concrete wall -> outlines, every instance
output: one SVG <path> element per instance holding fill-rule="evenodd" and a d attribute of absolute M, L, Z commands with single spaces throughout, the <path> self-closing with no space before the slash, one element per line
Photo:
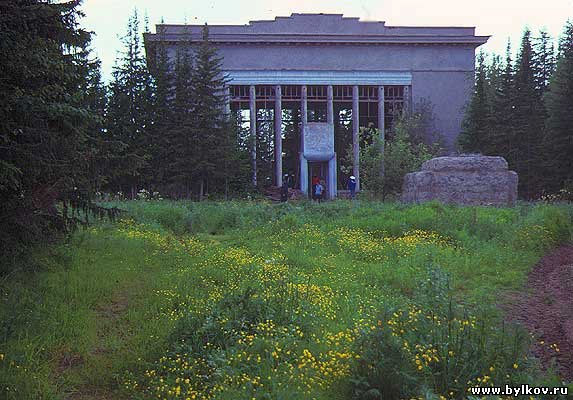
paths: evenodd
<path fill-rule="evenodd" d="M 337 45 L 333 46 L 311 45 L 298 45 L 294 46 L 276 45 L 247 44 L 245 45 L 218 45 L 219 52 L 224 58 L 224 69 L 236 70 L 249 69 L 263 70 L 267 69 L 328 70 L 343 70 L 350 71 L 355 70 L 370 71 L 374 70 L 405 71 L 432 70 L 449 71 L 473 71 L 474 65 L 474 47 L 439 45 L 422 45 L 418 46 L 396 45 L 378 45 L 374 46 L 360 45 Z"/>
<path fill-rule="evenodd" d="M 464 72 L 462 71 L 453 72 L 435 71 L 414 71 L 412 75 L 412 99 L 414 106 L 419 104 L 424 101 L 429 100 L 433 108 L 435 128 L 436 132 L 441 135 L 449 151 L 452 151 L 455 147 L 455 142 L 460 130 L 467 102 L 469 101 L 474 82 L 474 75 L 473 71 Z"/>

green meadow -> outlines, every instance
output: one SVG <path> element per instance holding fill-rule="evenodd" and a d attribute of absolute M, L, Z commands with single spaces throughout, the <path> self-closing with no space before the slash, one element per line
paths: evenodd
<path fill-rule="evenodd" d="M 105 204 L 125 210 L 116 221 L 99 221 L 47 246 L 32 250 L 19 269 L 0 278 L 0 399 L 469 399 L 468 387 L 503 385 L 561 385 L 554 371 L 543 369 L 527 349 L 535 337 L 507 322 L 501 307 L 524 290 L 527 274 L 543 254 L 573 238 L 573 206 L 521 204 L 513 208 L 457 207 L 431 203 L 413 206 L 377 202 L 340 200 L 326 203 L 273 204 L 261 202 L 206 202 L 136 201 Z"/>

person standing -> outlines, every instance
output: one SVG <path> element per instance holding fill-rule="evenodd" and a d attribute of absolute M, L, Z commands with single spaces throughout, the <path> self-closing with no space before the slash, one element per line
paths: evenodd
<path fill-rule="evenodd" d="M 350 176 L 348 183 L 348 190 L 350 191 L 350 195 L 351 199 L 355 199 L 356 189 L 356 180 L 354 176 Z"/>
<path fill-rule="evenodd" d="M 313 200 L 316 200 L 316 186 L 319 182 L 319 178 L 315 175 L 313 175 L 311 183 L 312 183 L 312 189 L 311 196 Z"/>
<path fill-rule="evenodd" d="M 315 190 L 314 195 L 315 193 L 315 198 L 320 204 L 321 202 L 324 191 L 324 187 L 320 181 L 315 185 Z"/>
<path fill-rule="evenodd" d="M 289 180 L 288 174 L 285 174 L 283 180 L 283 182 L 281 188 L 281 202 L 285 202 L 288 200 L 288 196 Z"/>

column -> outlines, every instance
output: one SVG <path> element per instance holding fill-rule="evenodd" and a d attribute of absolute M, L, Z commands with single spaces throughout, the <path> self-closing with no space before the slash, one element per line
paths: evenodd
<path fill-rule="evenodd" d="M 301 121 L 303 126 L 306 126 L 307 122 L 308 113 L 307 112 L 307 87 L 306 85 L 302 85 L 301 90 Z"/>
<path fill-rule="evenodd" d="M 384 86 L 379 86 L 378 89 L 378 128 L 381 140 L 380 147 L 381 154 L 384 155 L 385 139 L 385 118 L 384 120 L 385 109 L 384 100 L 385 102 L 384 91 Z M 381 175 L 384 176 L 384 163 L 382 163 L 381 168 Z"/>
<path fill-rule="evenodd" d="M 276 185 L 280 187 L 283 183 L 282 181 L 283 177 L 282 162 L 282 119 L 281 86 L 276 84 L 275 89 L 275 109 L 274 113 L 275 143 L 275 167 Z"/>
<path fill-rule="evenodd" d="M 353 85 L 353 90 L 352 115 L 352 133 L 353 155 L 354 162 L 353 165 L 353 174 L 356 179 L 356 191 L 358 191 L 360 186 L 359 169 L 359 89 L 357 85 Z"/>
<path fill-rule="evenodd" d="M 334 122 L 333 99 L 333 89 L 332 85 L 328 85 L 327 88 L 327 123 L 333 126 Z"/>
<path fill-rule="evenodd" d="M 252 178 L 252 182 L 253 186 L 257 186 L 257 162 L 256 157 L 257 153 L 256 148 L 257 143 L 256 136 L 256 95 L 255 86 L 251 84 L 249 93 L 250 117 L 250 122 L 251 146 L 251 156 Z"/>
<path fill-rule="evenodd" d="M 229 86 L 225 86 L 224 92 L 225 102 L 225 114 L 228 119 L 230 119 L 231 115 L 231 108 L 230 101 L 231 97 L 230 92 L 230 88 Z"/>
<path fill-rule="evenodd" d="M 307 123 L 307 86 L 302 84 L 301 91 L 301 112 L 300 149 L 300 190 L 307 195 L 308 191 L 308 166 L 307 161 L 304 156 L 304 134 Z"/>
<path fill-rule="evenodd" d="M 328 177 L 329 177 L 327 185 L 328 185 L 329 199 L 334 199 L 337 194 L 337 173 L 336 156 L 336 152 L 331 160 L 329 160 L 328 165 Z M 327 123 L 332 126 L 334 125 L 333 96 L 333 89 L 332 85 L 327 85 Z M 334 129 L 332 132 L 334 133 Z"/>
<path fill-rule="evenodd" d="M 410 107 L 411 109 L 411 100 L 410 87 L 408 86 L 404 86 L 404 111 L 405 115 L 407 115 L 411 112 Z"/>
<path fill-rule="evenodd" d="M 333 199 L 337 197 L 337 163 L 336 152 L 333 157 L 329 160 L 328 164 L 329 172 L 329 180 L 328 184 L 329 198 Z"/>

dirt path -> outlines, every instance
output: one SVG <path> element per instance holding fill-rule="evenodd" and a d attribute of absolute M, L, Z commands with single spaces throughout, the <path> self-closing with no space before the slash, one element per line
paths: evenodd
<path fill-rule="evenodd" d="M 123 332 L 126 327 L 122 317 L 128 309 L 129 301 L 129 290 L 123 288 L 117 290 L 108 302 L 102 304 L 95 309 L 96 320 L 98 328 L 97 335 L 98 339 L 90 353 L 85 359 L 80 356 L 73 358 L 68 362 L 64 359 L 60 362 L 59 375 L 64 374 L 66 370 L 75 368 L 88 370 L 98 363 L 105 366 L 111 362 L 109 359 L 117 349 L 110 348 L 106 342 L 108 338 L 112 336 L 121 341 L 125 340 L 125 336 Z M 88 384 L 78 386 L 77 390 L 64 398 L 67 400 L 109 400 L 118 399 L 117 395 L 113 393 L 107 388 L 102 388 Z"/>
<path fill-rule="evenodd" d="M 544 366 L 550 366 L 552 359 L 555 359 L 557 372 L 566 380 L 573 381 L 573 245 L 567 245 L 556 249 L 542 258 L 530 272 L 525 291 L 517 297 L 507 311 L 508 317 L 523 324 L 537 339 L 532 349 L 535 356 L 539 358 Z"/>

